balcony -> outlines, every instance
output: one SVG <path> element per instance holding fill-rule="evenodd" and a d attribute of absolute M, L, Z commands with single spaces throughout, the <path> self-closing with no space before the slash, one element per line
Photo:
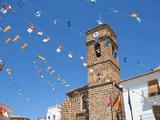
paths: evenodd
<path fill-rule="evenodd" d="M 140 120 L 155 120 L 154 114 L 152 113 L 147 113 L 149 114 L 144 114 L 140 115 Z"/>
<path fill-rule="evenodd" d="M 142 94 L 143 96 L 148 98 L 151 97 L 156 97 L 160 96 L 160 87 L 157 92 L 151 93 L 148 92 L 148 89 L 142 90 Z"/>

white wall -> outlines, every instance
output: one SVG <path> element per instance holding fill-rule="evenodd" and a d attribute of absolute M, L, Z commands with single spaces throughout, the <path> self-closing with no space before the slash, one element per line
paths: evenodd
<path fill-rule="evenodd" d="M 142 116 L 143 119 L 141 120 L 155 120 L 154 117 L 153 110 L 152 112 L 152 107 L 155 103 L 156 101 L 156 104 L 160 104 L 160 96 L 149 98 L 143 99 L 142 91 L 144 91 L 144 96 L 148 97 L 148 89 L 147 91 L 148 86 L 148 82 L 149 80 L 158 79 L 160 85 L 160 72 L 156 72 L 154 73 L 137 78 L 132 79 L 134 80 L 130 80 L 121 83 L 121 86 L 123 89 L 124 104 L 125 108 L 126 120 L 132 120 L 131 117 L 131 113 L 128 102 L 128 87 L 130 91 L 130 94 L 131 102 L 132 106 L 133 116 L 134 120 L 140 120 L 140 116 Z"/>
<path fill-rule="evenodd" d="M 62 120 L 61 119 L 60 109 L 59 106 L 52 106 L 54 107 L 50 107 L 48 108 L 46 120 Z M 50 119 L 48 119 L 48 116 L 50 116 Z M 53 117 L 55 114 L 55 119 Z"/>

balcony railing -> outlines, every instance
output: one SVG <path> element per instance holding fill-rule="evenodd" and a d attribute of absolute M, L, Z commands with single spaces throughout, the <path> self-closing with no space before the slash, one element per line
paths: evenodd
<path fill-rule="evenodd" d="M 140 115 L 140 120 L 155 120 L 154 114 L 152 113 L 147 113 L 149 114 L 144 114 Z"/>
<path fill-rule="evenodd" d="M 159 91 L 156 93 L 150 93 L 149 95 L 148 90 L 149 89 L 144 89 L 146 90 L 142 90 L 142 96 L 147 97 L 147 98 L 150 97 L 160 96 L 160 88 Z"/>

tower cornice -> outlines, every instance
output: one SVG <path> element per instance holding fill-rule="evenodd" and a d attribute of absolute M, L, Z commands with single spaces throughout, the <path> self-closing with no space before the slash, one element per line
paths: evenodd
<path fill-rule="evenodd" d="M 112 32 L 115 38 L 117 38 L 116 34 L 115 33 L 108 24 L 102 24 L 98 25 L 98 26 L 87 31 L 84 33 L 87 35 L 91 34 L 97 31 L 102 29 L 107 28 Z"/>
<path fill-rule="evenodd" d="M 119 71 L 120 69 L 113 61 L 109 59 L 109 60 L 102 61 L 97 63 L 94 63 L 90 65 L 87 65 L 88 69 L 89 68 L 96 65 L 101 64 L 108 62 L 111 62 Z"/>

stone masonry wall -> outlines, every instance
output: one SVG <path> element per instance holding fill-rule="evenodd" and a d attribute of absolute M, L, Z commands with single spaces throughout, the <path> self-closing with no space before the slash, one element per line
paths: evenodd
<path fill-rule="evenodd" d="M 112 120 L 111 107 L 107 107 L 108 103 L 109 103 L 110 95 L 111 93 L 112 99 L 113 102 L 116 98 L 119 92 L 118 92 L 117 88 L 115 88 L 111 83 L 110 85 L 106 85 L 104 86 L 98 87 L 91 89 L 88 90 L 89 94 L 89 120 Z M 113 120 L 117 120 L 115 111 L 114 110 L 113 108 Z"/>
<path fill-rule="evenodd" d="M 61 116 L 62 120 L 76 120 L 78 119 L 77 115 L 83 113 L 87 112 L 83 110 L 82 107 L 82 97 L 85 96 L 83 95 L 88 96 L 87 91 L 82 91 L 84 92 L 76 92 L 71 95 L 67 101 L 64 101 L 66 102 L 62 105 L 61 110 Z"/>

